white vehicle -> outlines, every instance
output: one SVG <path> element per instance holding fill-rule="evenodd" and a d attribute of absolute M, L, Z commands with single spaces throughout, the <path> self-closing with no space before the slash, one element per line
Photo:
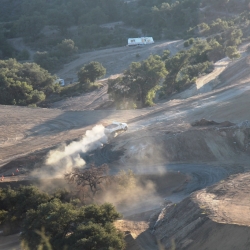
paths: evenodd
<path fill-rule="evenodd" d="M 123 131 L 127 131 L 128 127 L 129 126 L 125 123 L 117 122 L 113 122 L 113 123 L 107 126 L 106 126 L 104 131 L 106 135 L 114 135 L 118 132 Z"/>
<path fill-rule="evenodd" d="M 153 44 L 154 42 L 153 38 L 151 37 L 142 37 L 140 38 L 128 38 L 128 46 L 136 45 L 140 45 Z"/>
<path fill-rule="evenodd" d="M 56 79 L 55 83 L 59 83 L 61 86 L 65 86 L 65 84 L 64 79 Z"/>

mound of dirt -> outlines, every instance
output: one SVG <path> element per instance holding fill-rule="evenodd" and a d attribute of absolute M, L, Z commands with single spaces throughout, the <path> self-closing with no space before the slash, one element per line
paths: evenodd
<path fill-rule="evenodd" d="M 220 124 L 216 122 L 211 120 L 207 120 L 204 118 L 200 119 L 202 120 L 195 121 L 192 123 L 190 124 L 193 126 L 208 126 L 213 125 L 217 125 Z"/>
<path fill-rule="evenodd" d="M 174 132 L 169 131 L 159 133 L 155 130 L 148 131 L 146 130 L 140 133 L 131 133 L 128 139 L 125 134 L 118 137 L 113 140 L 111 150 L 112 153 L 123 151 L 123 152 L 118 162 L 121 164 L 142 164 L 147 165 L 180 162 L 216 162 L 223 162 L 233 160 L 249 159 L 250 153 L 249 142 L 250 144 L 250 129 L 237 126 L 231 126 L 232 124 L 228 122 L 216 123 L 210 121 L 202 120 L 201 124 L 217 124 L 217 125 L 202 129 L 192 129 L 184 131 Z M 108 157 L 109 153 L 106 159 L 112 159 Z"/>
<path fill-rule="evenodd" d="M 184 200 L 180 203 L 166 206 L 160 213 L 157 221 L 152 229 L 154 234 L 164 247 L 164 249 L 171 249 L 174 243 L 177 249 L 193 250 L 194 249 L 220 249 L 224 250 L 243 249 L 249 249 L 250 245 L 249 239 L 250 227 L 250 210 L 249 193 L 250 173 L 234 176 L 211 187 L 194 193 L 191 197 Z"/>
<path fill-rule="evenodd" d="M 197 120 L 192 123 L 191 122 L 191 126 L 195 127 L 196 126 L 204 126 L 219 125 L 221 127 L 228 127 L 235 126 L 235 124 L 228 121 L 226 121 L 219 123 L 212 120 L 208 120 L 204 118 L 200 119 L 202 120 Z"/>
<path fill-rule="evenodd" d="M 132 236 L 128 230 L 126 233 L 125 231 L 125 238 L 126 246 L 126 250 L 142 250 L 135 240 Z"/>

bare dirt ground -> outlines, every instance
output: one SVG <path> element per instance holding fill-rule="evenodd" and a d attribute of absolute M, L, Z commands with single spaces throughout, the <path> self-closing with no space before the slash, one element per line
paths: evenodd
<path fill-rule="evenodd" d="M 60 101 L 50 104 L 50 108 L 56 108 L 61 109 L 67 111 L 79 111 L 86 110 L 103 109 L 109 100 L 107 92 L 107 79 L 111 78 L 115 78 L 119 76 L 124 70 L 128 68 L 131 62 L 144 60 L 147 59 L 150 54 L 156 54 L 161 55 L 164 50 L 169 50 L 172 55 L 179 51 L 179 50 L 183 49 L 183 41 L 179 40 L 175 41 L 161 42 L 156 42 L 155 44 L 143 46 L 142 47 L 134 46 L 128 47 L 128 46 L 116 48 L 107 49 L 103 50 L 98 50 L 86 53 L 81 54 L 77 60 L 73 61 L 68 64 L 64 66 L 64 68 L 57 73 L 58 77 L 65 79 L 66 84 L 72 82 L 77 81 L 77 72 L 83 65 L 92 61 L 97 61 L 103 64 L 107 72 L 103 79 L 99 82 L 104 85 L 103 87 L 90 93 L 81 95 L 82 96 L 68 98 L 65 100 Z M 135 56 L 139 54 L 139 57 Z"/>
<path fill-rule="evenodd" d="M 98 50 L 86 53 L 80 54 L 78 59 L 65 65 L 63 69 L 57 72 L 58 77 L 65 79 L 67 85 L 67 79 L 71 79 L 71 81 L 77 81 L 77 72 L 83 65 L 92 61 L 97 61 L 101 63 L 106 69 L 106 77 L 110 77 L 112 75 L 121 74 L 124 70 L 128 68 L 131 62 L 144 60 L 147 59 L 150 54 L 156 54 L 161 55 L 163 51 L 167 49 L 171 51 L 172 54 L 174 54 L 178 51 L 183 48 L 183 43 L 182 39 L 177 41 L 157 42 L 155 44 L 143 46 L 142 47 L 134 46 L 129 47 L 127 46 L 115 48 L 111 48 L 103 50 Z M 139 53 L 139 57 L 135 56 Z"/>
<path fill-rule="evenodd" d="M 248 226 L 250 226 L 250 203 L 249 198 L 250 186 L 249 188 L 250 173 L 241 174 L 227 178 L 227 179 L 220 182 L 216 185 L 200 191 L 195 194 L 194 197 L 195 201 L 205 210 L 209 218 L 218 223 L 233 224 Z"/>
<path fill-rule="evenodd" d="M 49 104 L 51 109 L 52 108 L 57 108 L 66 111 L 75 111 L 90 110 L 101 109 L 105 109 L 105 105 L 108 106 L 106 105 L 112 104 L 107 93 L 108 87 L 107 83 L 107 79 L 105 79 L 98 82 L 103 85 L 100 89 L 93 91 L 89 93 L 83 94 L 77 97 L 70 97 L 65 100 L 65 99 L 60 101 Z"/>
<path fill-rule="evenodd" d="M 3 250 L 21 250 L 19 238 L 19 234 L 12 235 L 6 236 L 1 236 L 1 233 L 0 235 L 0 249 Z"/>
<path fill-rule="evenodd" d="M 64 110 L 54 109 L 47 109 L 6 106 L 0 106 L 0 157 L 1 173 L 10 172 L 25 165 L 32 161 L 23 156 L 28 157 L 32 153 L 44 153 L 40 158 L 50 149 L 66 141 L 70 141 L 83 135 L 87 129 L 99 123 L 108 124 L 115 120 L 127 122 L 129 126 L 128 132 L 121 134 L 112 140 L 108 146 L 99 151 L 95 152 L 97 161 L 107 161 L 113 168 L 124 169 L 132 168 L 136 173 L 152 173 L 164 171 L 182 172 L 190 177 L 185 188 L 165 197 L 175 202 L 184 201 L 164 212 L 168 223 L 161 221 L 161 227 L 155 228 L 157 237 L 166 249 L 171 247 L 172 242 L 166 241 L 172 237 L 179 239 L 179 249 L 202 249 L 202 245 L 197 243 L 205 236 L 194 229 L 204 226 L 202 230 L 212 232 L 213 228 L 222 233 L 224 229 L 215 223 L 222 222 L 234 225 L 225 229 L 228 233 L 240 235 L 241 229 L 246 233 L 249 225 L 245 216 L 238 216 L 241 212 L 247 216 L 249 209 L 247 198 L 248 188 L 247 184 L 249 176 L 237 177 L 220 186 L 197 193 L 197 200 L 188 200 L 187 196 L 194 191 L 213 184 L 231 175 L 249 170 L 250 143 L 249 123 L 241 123 L 246 120 L 250 120 L 249 108 L 250 104 L 250 76 L 247 58 L 243 58 L 227 65 L 222 64 L 223 72 L 220 68 L 207 80 L 201 79 L 202 84 L 209 81 L 216 76 L 218 80 L 216 87 L 211 91 L 184 99 L 175 99 L 165 102 L 159 103 L 153 107 L 140 110 L 84 110 L 83 109 L 92 109 L 95 105 L 90 98 L 82 109 L 78 105 L 77 99 L 62 102 L 57 106 Z M 109 75 L 119 73 L 127 66 L 124 62 L 128 63 L 135 55 L 127 54 L 128 50 L 136 54 L 138 50 L 142 59 L 146 58 L 153 50 L 162 49 L 165 45 L 155 44 L 149 47 L 140 49 L 130 48 L 116 48 L 113 54 L 112 49 L 97 51 L 92 55 L 87 53 L 81 57 L 86 61 L 97 60 L 97 55 L 104 60 L 109 55 L 114 57 L 115 68 L 110 67 Z M 137 232 L 134 236 L 140 243 L 143 249 L 157 249 L 156 239 L 147 243 L 148 235 L 143 233 L 149 226 L 147 219 L 143 220 L 137 226 L 135 218 L 130 226 L 123 225 L 124 230 L 129 230 Z M 230 121 L 236 125 L 225 126 L 217 125 L 192 127 L 191 122 L 204 118 L 218 122 Z M 60 77 L 68 75 L 75 77 L 77 68 L 85 61 L 78 60 L 66 66 Z M 186 223 L 188 230 L 177 227 L 177 222 L 175 218 Z M 106 90 L 102 89 L 96 99 L 103 98 Z M 125 60 L 121 65 L 116 57 L 122 58 L 123 53 Z M 114 160 L 113 155 L 123 152 L 118 159 Z M 17 161 L 20 157 L 26 158 L 23 163 Z M 227 190 L 220 197 L 218 190 Z M 207 242 L 208 249 L 213 249 L 211 243 Z M 191 240 L 186 232 L 193 233 Z M 203 215 L 207 210 L 210 217 Z M 244 225 L 244 230 L 239 226 L 233 224 Z M 130 213 L 138 213 L 138 208 Z M 182 211 L 190 211 L 190 216 Z M 195 241 L 194 235 L 201 237 Z M 167 42 L 166 46 L 170 46 L 172 42 Z M 244 237 L 243 247 L 247 243 Z M 39 157 L 32 162 L 39 162 Z M 68 110 L 82 110 L 84 111 L 69 111 Z M 232 205 L 232 210 L 227 208 Z M 146 210 L 151 208 L 145 206 Z M 189 246 L 200 246 L 195 248 Z M 208 220 L 208 224 L 203 223 Z"/>
<path fill-rule="evenodd" d="M 159 242 L 164 246 L 164 249 L 170 249 L 173 245 L 170 239 L 174 239 L 176 249 L 220 249 L 224 250 L 243 249 L 249 249 L 250 245 L 249 238 L 250 227 L 249 204 L 249 173 L 245 173 L 232 176 L 212 186 L 194 193 L 177 205 L 168 205 L 162 210 L 155 225 L 151 228 Z M 178 219 L 178 224 L 175 223 Z"/>

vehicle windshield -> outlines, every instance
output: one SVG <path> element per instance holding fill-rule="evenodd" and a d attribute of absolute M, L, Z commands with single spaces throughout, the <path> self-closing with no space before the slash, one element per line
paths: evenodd
<path fill-rule="evenodd" d="M 117 124 L 111 124 L 105 127 L 109 129 L 115 128 L 119 125 Z"/>

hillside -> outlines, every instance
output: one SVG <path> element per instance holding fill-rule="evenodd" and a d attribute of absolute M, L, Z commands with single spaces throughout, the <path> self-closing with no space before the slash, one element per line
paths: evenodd
<path fill-rule="evenodd" d="M 100 204 L 109 201 L 124 216 L 115 222 L 115 227 L 124 232 L 126 250 L 219 249 L 249 249 L 250 218 L 249 213 L 250 171 L 250 84 L 249 13 L 244 11 L 248 8 L 248 1 L 229 0 L 224 2 L 208 0 L 157 1 L 136 1 L 108 0 L 104 3 L 99 0 L 95 2 L 72 0 L 58 5 L 58 11 L 54 8 L 57 1 L 0 1 L 4 6 L 0 13 L 0 98 L 8 97 L 6 89 L 15 94 L 27 90 L 23 95 L 27 100 L 26 107 L 15 105 L 0 105 L 0 187 L 26 185 L 32 184 L 51 193 L 60 188 L 70 193 L 65 199 L 80 198 L 84 207 L 89 202 Z M 76 171 L 83 171 L 107 163 L 107 172 L 100 177 L 108 181 L 100 184 L 95 197 L 87 197 L 83 186 L 79 189 L 73 186 L 74 180 L 65 178 L 68 173 L 76 175 Z M 107 73 L 95 82 L 78 82 L 78 69 L 92 61 L 101 62 Z M 0 250 L 21 249 L 19 234 L 6 236 L 6 224 L 2 223 L 4 216 L 0 212 Z M 36 59 L 36 50 L 44 51 L 39 55 L 45 56 L 51 64 L 45 63 L 51 71 L 65 80 L 66 87 L 55 86 L 52 75 L 37 66 L 27 63 Z M 128 36 L 139 36 L 148 33 L 156 39 L 154 44 L 133 47 L 125 46 Z M 126 122 L 129 130 L 109 135 L 105 132 L 105 127 L 114 121 Z M 40 24 L 34 32 L 34 37 L 30 36 L 31 26 L 20 30 L 20 25 L 31 20 Z M 44 91 L 49 98 L 43 102 L 31 102 L 39 91 Z M 118 176 L 127 177 L 123 189 L 112 183 L 113 179 L 122 184 L 124 179 L 114 179 Z M 22 79 L 33 66 L 32 77 L 37 77 L 27 85 L 28 78 Z M 36 82 L 45 75 L 51 81 L 48 85 L 45 79 L 36 90 Z M 30 58 L 20 58 L 20 51 L 29 51 Z M 66 48 L 71 48 L 69 55 L 61 53 Z M 9 104 L 25 104 L 14 99 Z M 19 62 L 7 59 L 12 56 L 18 58 Z M 23 229 L 14 225 L 15 233 Z M 85 86 L 98 86 L 92 91 Z M 70 228 L 66 238 L 74 233 Z M 10 41 L 17 51 L 7 45 Z M 29 15 L 38 9 L 37 16 Z M 36 107 L 35 103 L 40 104 L 47 108 Z M 65 19 L 60 18 L 60 12 L 65 14 Z"/>
<path fill-rule="evenodd" d="M 246 198 L 249 192 L 249 188 L 247 185 L 250 173 L 233 176 L 215 185 L 200 191 L 195 192 L 191 197 L 184 200 L 175 206 L 171 205 L 163 209 L 157 222 L 154 227 L 154 235 L 158 238 L 160 243 L 164 246 L 164 249 L 170 249 L 172 244 L 171 239 L 173 239 L 177 249 L 236 249 L 234 248 L 245 249 L 249 248 L 249 242 L 248 238 L 249 230 L 249 202 Z M 175 220 L 179 221 L 178 226 Z"/>

